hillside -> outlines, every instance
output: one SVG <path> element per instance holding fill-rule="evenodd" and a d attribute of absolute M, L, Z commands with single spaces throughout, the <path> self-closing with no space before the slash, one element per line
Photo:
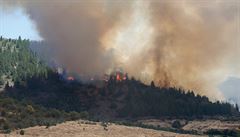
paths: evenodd
<path fill-rule="evenodd" d="M 212 102 L 205 96 L 196 95 L 193 91 L 186 91 L 175 87 L 169 88 L 155 86 L 153 81 L 151 85 L 147 85 L 133 78 L 126 77 L 120 80 L 117 73 L 113 73 L 107 81 L 99 79 L 87 82 L 80 82 L 82 80 L 66 79 L 56 70 L 49 67 L 30 49 L 28 40 L 22 40 L 19 36 L 18 40 L 5 39 L 1 38 L 0 43 L 1 50 L 0 67 L 1 85 L 6 88 L 0 94 L 1 115 L 0 116 L 0 130 L 3 132 L 9 132 L 14 129 L 24 128 L 39 125 L 44 125 L 48 126 L 70 120 L 75 120 L 80 118 L 95 121 L 109 121 L 126 125 L 147 127 L 136 122 L 142 119 L 152 118 L 157 119 L 186 119 L 184 120 L 202 119 L 205 117 L 215 117 L 219 116 L 228 117 L 236 117 L 240 115 L 236 107 L 226 102 Z M 183 133 L 194 133 L 194 132 L 182 129 L 185 124 L 178 124 L 176 128 L 172 127 L 173 120 L 171 126 L 167 128 L 147 126 L 148 128 L 158 129 Z"/>
<path fill-rule="evenodd" d="M 18 101 L 3 95 L 0 95 L 0 132 L 5 133 L 9 133 L 11 130 L 24 128 L 38 125 L 43 126 L 53 125 L 69 120 L 75 120 L 81 118 L 83 119 L 87 117 L 87 113 L 68 112 L 57 110 L 58 109 L 45 108 L 39 105 L 36 105 L 26 100 Z"/>
<path fill-rule="evenodd" d="M 0 86 L 3 87 L 3 85 L 13 86 L 14 83 L 21 83 L 28 78 L 30 78 L 34 76 L 43 77 L 47 77 L 47 68 L 41 60 L 37 57 L 35 53 L 31 51 L 29 47 L 30 41 L 28 40 L 22 40 L 20 36 L 19 39 L 15 40 L 16 39 L 5 39 L 1 37 L 0 38 Z"/>
<path fill-rule="evenodd" d="M 231 104 L 218 102 L 210 102 L 206 96 L 195 95 L 193 92 L 184 92 L 183 90 L 174 88 L 162 88 L 149 86 L 133 79 L 120 82 L 114 80 L 107 82 L 99 81 L 97 82 L 102 82 L 101 88 L 95 84 L 82 84 L 78 82 L 67 82 L 60 79 L 58 74 L 49 74 L 50 79 L 43 79 L 33 78 L 27 81 L 26 80 L 27 85 L 18 85 L 18 87 L 8 88 L 4 94 L 15 99 L 20 100 L 25 99 L 48 108 L 53 108 L 66 111 L 75 111 L 79 112 L 84 111 L 88 111 L 94 118 L 101 119 L 135 118 L 142 117 L 160 117 L 164 116 L 185 117 L 195 117 L 223 115 L 224 116 L 232 116 L 238 114 L 237 110 Z"/>

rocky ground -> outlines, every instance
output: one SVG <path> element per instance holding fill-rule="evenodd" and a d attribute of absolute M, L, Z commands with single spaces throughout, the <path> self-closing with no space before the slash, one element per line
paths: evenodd
<path fill-rule="evenodd" d="M 9 134 L 0 134 L 0 137 L 19 137 L 23 136 L 28 137 L 195 137 L 197 135 L 179 134 L 170 132 L 147 129 L 136 127 L 130 127 L 121 125 L 111 124 L 106 124 L 91 122 L 83 121 L 79 120 L 81 121 L 73 121 L 67 122 L 54 126 L 48 127 L 44 126 L 40 126 L 32 127 L 24 129 L 24 135 L 20 135 L 20 130 L 14 131 L 13 131 Z"/>

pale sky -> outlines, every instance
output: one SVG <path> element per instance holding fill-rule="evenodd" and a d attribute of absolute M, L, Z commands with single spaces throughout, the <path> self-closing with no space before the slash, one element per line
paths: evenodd
<path fill-rule="evenodd" d="M 219 87 L 226 99 L 232 103 L 238 103 L 240 106 L 240 78 L 233 77 L 229 77 L 226 81 L 222 83 Z"/>
<path fill-rule="evenodd" d="M 4 9 L 0 7 L 0 35 L 4 37 L 5 38 L 18 38 L 20 35 L 23 39 L 24 38 L 32 40 L 41 40 L 41 38 L 38 34 L 38 33 L 34 24 L 29 18 L 23 11 L 21 8 L 16 8 L 15 10 L 11 11 L 7 11 Z"/>

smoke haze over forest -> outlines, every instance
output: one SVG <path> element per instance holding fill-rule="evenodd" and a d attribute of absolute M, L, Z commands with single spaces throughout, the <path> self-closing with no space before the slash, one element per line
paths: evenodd
<path fill-rule="evenodd" d="M 80 1 L 72 0 L 54 0 L 50 1 L 44 0 L 1 0 L 2 8 L 9 12 L 18 7 L 23 8 L 25 12 L 35 24 L 40 35 L 43 39 L 54 51 L 56 60 L 61 64 L 71 71 L 91 76 L 109 73 L 116 68 L 121 68 L 130 75 L 147 83 L 153 80 L 161 86 L 170 86 L 179 87 L 192 90 L 202 95 L 206 95 L 212 99 L 224 99 L 224 95 L 218 89 L 219 85 L 230 76 L 240 77 L 240 2 L 237 0 L 230 0 L 226 1 L 222 0 L 210 1 L 185 0 L 181 1 L 173 0 L 151 0 L 147 1 L 141 0 L 136 0 L 128 2 L 105 0 Z"/>

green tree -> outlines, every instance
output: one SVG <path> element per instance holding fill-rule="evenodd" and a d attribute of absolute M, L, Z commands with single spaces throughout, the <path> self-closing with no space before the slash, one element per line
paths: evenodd
<path fill-rule="evenodd" d="M 239 108 L 237 103 L 235 106 L 236 111 L 239 112 Z"/>
<path fill-rule="evenodd" d="M 154 88 L 155 86 L 154 81 L 151 81 L 151 87 Z"/>
<path fill-rule="evenodd" d="M 7 39 L 9 40 L 2 38 L 0 41 L 0 68 L 1 68 L 0 73 L 0 78 L 5 75 L 9 78 L 7 79 L 11 79 L 15 82 L 19 82 L 20 83 L 28 78 L 37 77 L 47 78 L 48 68 L 44 63 L 40 61 L 36 54 L 32 51 L 29 49 L 30 41 L 28 40 L 22 40 L 21 35 L 17 40 Z"/>

